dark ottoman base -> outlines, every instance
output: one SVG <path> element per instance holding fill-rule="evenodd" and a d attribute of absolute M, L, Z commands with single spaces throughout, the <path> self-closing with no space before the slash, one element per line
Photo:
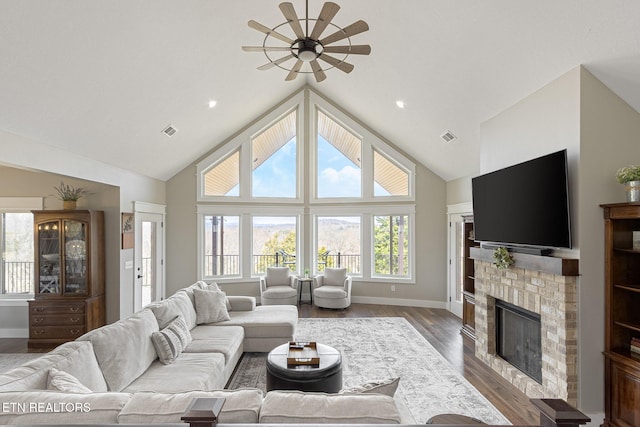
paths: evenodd
<path fill-rule="evenodd" d="M 267 376 L 266 387 L 267 391 L 276 390 L 294 390 L 333 393 L 340 391 L 342 387 L 342 365 L 340 352 L 326 345 L 318 344 L 318 352 L 320 359 L 320 367 L 301 366 L 287 367 L 288 343 L 280 346 L 271 351 L 267 358 Z"/>

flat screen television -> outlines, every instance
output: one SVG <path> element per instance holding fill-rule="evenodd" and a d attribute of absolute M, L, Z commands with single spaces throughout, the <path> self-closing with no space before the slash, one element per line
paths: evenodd
<path fill-rule="evenodd" d="M 505 244 L 518 247 L 549 248 L 572 248 L 571 236 L 567 158 L 567 150 L 563 150 L 476 177 L 472 179 L 472 190 L 475 240 L 482 242 Z"/>

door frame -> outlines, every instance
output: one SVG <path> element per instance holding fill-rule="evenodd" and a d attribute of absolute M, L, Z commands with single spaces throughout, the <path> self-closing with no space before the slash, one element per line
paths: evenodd
<path fill-rule="evenodd" d="M 446 305 L 447 309 L 458 317 L 462 317 L 462 301 L 459 303 L 453 300 L 455 293 L 454 287 L 456 282 L 456 272 L 454 263 L 456 246 L 455 237 L 452 218 L 467 214 L 472 214 L 473 210 L 473 206 L 471 202 L 467 202 L 452 205 L 447 205 L 447 298 Z"/>
<path fill-rule="evenodd" d="M 166 206 L 157 204 L 135 201 L 134 204 L 134 215 L 135 221 L 134 234 L 135 242 L 134 249 L 133 290 L 134 312 L 141 310 L 142 298 L 142 279 L 138 277 L 138 272 L 142 267 L 142 229 L 141 224 L 142 220 L 147 220 L 151 219 L 161 224 L 156 234 L 156 248 L 159 259 L 159 263 L 156 271 L 157 283 L 156 287 L 157 295 L 157 299 L 164 299 L 166 291 L 166 275 L 165 268 L 166 264 L 165 260 L 166 256 L 166 236 L 164 224 L 166 217 Z"/>

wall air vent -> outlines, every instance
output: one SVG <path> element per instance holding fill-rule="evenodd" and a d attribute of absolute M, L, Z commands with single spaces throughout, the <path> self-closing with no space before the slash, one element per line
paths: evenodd
<path fill-rule="evenodd" d="M 168 125 L 167 127 L 162 130 L 162 134 L 163 133 L 169 137 L 172 137 L 179 130 L 172 125 Z"/>
<path fill-rule="evenodd" d="M 449 143 L 458 138 L 455 135 L 449 131 L 447 131 L 440 136 L 446 143 Z"/>

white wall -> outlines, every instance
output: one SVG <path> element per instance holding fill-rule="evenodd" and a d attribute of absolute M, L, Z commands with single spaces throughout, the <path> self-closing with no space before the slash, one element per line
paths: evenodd
<path fill-rule="evenodd" d="M 124 170 L 43 144 L 38 143 L 8 132 L 0 131 L 0 151 L 2 155 L 1 163 L 5 165 L 56 174 L 48 178 L 51 183 L 50 190 L 45 195 L 53 194 L 53 186 L 59 183 L 59 176 L 65 176 L 65 182 L 72 182 L 72 178 L 83 180 L 88 186 L 102 184 L 114 186 L 120 197 L 108 196 L 100 192 L 91 197 L 91 204 L 84 207 L 105 210 L 105 230 L 107 322 L 111 323 L 133 312 L 132 292 L 133 286 L 133 270 L 124 270 L 124 262 L 133 259 L 133 250 L 120 250 L 120 212 L 132 212 L 132 201 L 142 201 L 160 204 L 165 204 L 165 183 L 161 181 Z M 80 207 L 84 206 L 81 199 Z"/>

